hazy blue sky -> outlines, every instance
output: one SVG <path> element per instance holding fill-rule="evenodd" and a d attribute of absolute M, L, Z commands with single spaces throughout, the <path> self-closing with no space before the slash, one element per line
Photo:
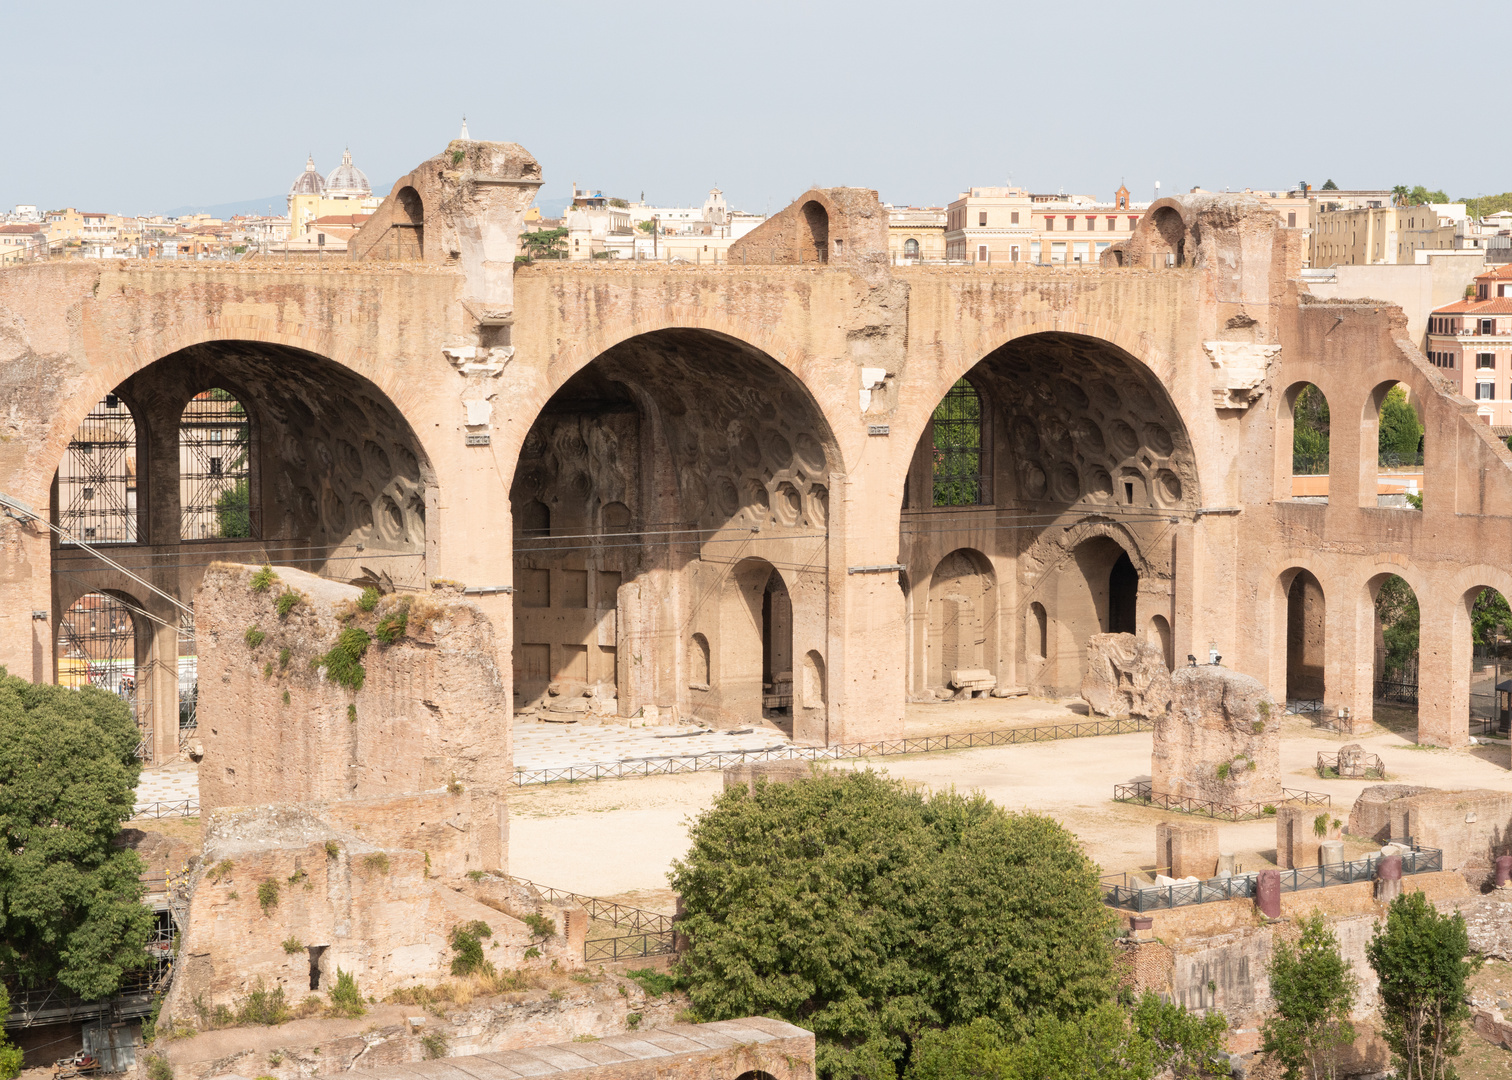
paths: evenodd
<path fill-rule="evenodd" d="M 965 186 L 1006 183 L 1107 195 L 1124 179 L 1138 198 L 1191 188 L 1279 187 L 1332 178 L 1343 187 L 1422 183 L 1457 197 L 1512 189 L 1512 156 L 1495 118 L 1473 119 L 1477 105 L 1496 110 L 1512 3 L 1463 0 L 1447 6 L 1338 0 L 1323 4 L 1038 2 L 868 3 L 575 2 L 253 2 L 0 3 L 5 151 L 0 157 L 0 207 L 22 202 L 136 213 L 284 194 L 311 151 L 323 173 L 337 165 L 344 146 L 383 193 L 395 178 L 444 147 L 466 114 L 473 138 L 521 142 L 544 166 L 543 199 L 565 194 L 572 180 L 620 195 L 691 205 L 717 181 L 734 207 L 777 210 L 811 184 L 869 186 L 893 203 L 943 204 Z"/>

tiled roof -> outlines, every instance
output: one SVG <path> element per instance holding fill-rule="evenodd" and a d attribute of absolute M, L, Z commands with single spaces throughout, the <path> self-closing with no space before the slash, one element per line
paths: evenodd
<path fill-rule="evenodd" d="M 1466 300 L 1433 310 L 1433 315 L 1512 315 L 1512 297 L 1499 297 L 1486 300 Z"/>

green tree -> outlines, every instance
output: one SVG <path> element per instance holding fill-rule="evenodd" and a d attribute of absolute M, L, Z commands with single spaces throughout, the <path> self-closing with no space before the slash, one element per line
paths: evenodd
<path fill-rule="evenodd" d="M 638 223 L 636 227 L 642 232 L 649 234 L 654 231 L 656 223 L 648 219 Z"/>
<path fill-rule="evenodd" d="M 1439 204 L 1446 203 L 1450 201 L 1444 191 L 1430 191 L 1422 185 L 1416 185 L 1411 190 L 1408 199 L 1410 205 Z"/>
<path fill-rule="evenodd" d="M 1316 386 L 1309 384 L 1299 392 L 1293 406 L 1293 451 L 1294 455 L 1293 472 L 1298 475 L 1326 475 L 1329 470 L 1329 410 L 1326 398 Z"/>
<path fill-rule="evenodd" d="M 1404 387 L 1399 383 L 1389 390 L 1380 410 L 1378 429 L 1378 459 L 1380 465 L 1391 466 L 1416 463 L 1422 444 L 1423 428 L 1416 411 L 1408 401 Z"/>
<path fill-rule="evenodd" d="M 1388 675 L 1403 669 L 1418 651 L 1419 645 L 1420 615 L 1418 601 L 1410 585 L 1401 576 L 1391 575 L 1382 584 L 1375 601 L 1377 615 L 1382 627 L 1385 647 L 1384 671 Z"/>
<path fill-rule="evenodd" d="M 983 458 L 981 450 L 982 413 L 980 395 L 967 379 L 959 379 L 934 410 L 932 421 L 933 461 L 933 505 L 938 506 L 978 505 L 984 496 Z"/>
<path fill-rule="evenodd" d="M 1340 956 L 1338 940 L 1321 913 L 1316 911 L 1300 923 L 1301 933 L 1297 943 L 1277 942 L 1268 970 L 1276 1013 L 1264 1022 L 1262 1052 L 1273 1056 L 1284 1067 L 1286 1080 L 1298 1080 L 1305 1075 L 1313 1080 L 1334 1080 L 1341 1049 L 1352 1044 L 1356 1034 L 1349 1018 L 1356 996 L 1356 983 L 1349 964 Z"/>
<path fill-rule="evenodd" d="M 1407 186 L 1398 184 L 1391 189 L 1393 204 L 1399 206 L 1406 206 L 1409 195 L 1409 190 Z"/>
<path fill-rule="evenodd" d="M 1404 893 L 1391 903 L 1384 927 L 1378 927 L 1367 948 L 1367 959 L 1378 976 L 1385 1038 L 1395 1058 L 1397 1080 L 1453 1080 L 1455 1073 L 1451 1061 L 1460 1052 L 1462 1027 L 1469 1014 L 1465 999 L 1467 977 L 1479 966 L 1480 959 L 1466 960 L 1470 945 L 1462 914 L 1441 915 L 1420 892 Z"/>
<path fill-rule="evenodd" d="M 687 912 L 680 926 L 692 941 L 679 966 L 696 1015 L 707 1020 L 753 1015 L 778 1015 L 816 1032 L 820 1069 L 827 1076 L 888 1076 L 905 1057 L 910 1032 L 987 1017 L 1019 1039 L 1043 1016 L 1074 1017 L 1107 1000 L 1111 989 L 1110 917 L 1101 903 L 1096 870 L 1072 835 L 1053 820 L 1028 813 L 1009 814 L 981 797 L 942 793 L 928 798 L 872 771 L 820 775 L 792 784 L 760 784 L 752 796 L 740 787 L 727 792 L 693 824 L 689 851 L 669 876 Z"/>
<path fill-rule="evenodd" d="M 0 1029 L 0 1080 L 13 1080 L 23 1068 L 24 1051 L 10 1042 Z M 8 1017 L 10 1013 L 10 996 L 4 985 L 0 982 L 0 1017 Z"/>
<path fill-rule="evenodd" d="M 1181 1079 L 1227 1075 L 1230 1069 L 1221 1043 L 1227 1021 L 1216 1010 L 1200 1017 L 1178 1005 L 1162 1003 L 1154 993 L 1146 993 L 1130 1009 L 1107 1000 L 1086 1012 L 1067 1019 L 1044 1017 L 1027 1037 L 1013 1041 L 997 1022 L 984 1017 L 949 1028 L 924 1030 L 914 1040 L 905 1076 L 909 1080 L 1145 1080 L 1165 1073 Z"/>
<path fill-rule="evenodd" d="M 1485 588 L 1477 596 L 1472 605 L 1471 615 L 1473 644 L 1483 646 L 1506 641 L 1512 634 L 1512 611 L 1505 597 L 1497 590 Z"/>
<path fill-rule="evenodd" d="M 229 488 L 225 490 L 216 498 L 215 511 L 219 536 L 225 538 L 246 538 L 251 536 L 250 521 L 250 495 L 248 479 L 240 478 Z"/>
<path fill-rule="evenodd" d="M 566 250 L 567 228 L 562 228 L 539 230 L 522 234 L 521 241 L 527 249 L 527 254 L 536 258 L 551 258 Z"/>
<path fill-rule="evenodd" d="M 1323 185 L 1321 190 L 1339 190 L 1338 185 L 1331 179 L 1327 179 Z"/>
<path fill-rule="evenodd" d="M 91 686 L 78 690 L 30 683 L 0 671 L 0 829 L 5 837 L 0 853 L 0 966 L 26 987 L 53 980 L 89 1001 L 113 994 L 125 972 L 147 965 L 145 943 L 154 921 L 151 911 L 142 905 L 141 862 L 134 851 L 114 847 L 121 823 L 131 817 L 140 765 L 134 753 L 140 736 L 130 711 L 121 698 Z"/>

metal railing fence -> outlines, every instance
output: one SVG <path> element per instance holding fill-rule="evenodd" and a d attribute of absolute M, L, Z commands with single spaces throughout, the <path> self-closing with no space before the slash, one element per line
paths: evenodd
<path fill-rule="evenodd" d="M 1165 909 L 1254 896 L 1260 871 L 1193 882 L 1180 882 L 1165 886 L 1121 883 L 1112 885 L 1105 894 L 1105 903 L 1112 907 L 1139 912 Z M 1372 880 L 1382 856 L 1378 854 L 1366 858 L 1334 864 L 1280 871 L 1281 892 L 1292 892 Z M 1444 869 L 1441 849 L 1416 849 L 1402 854 L 1403 874 L 1435 872 Z"/>
<path fill-rule="evenodd" d="M 612 962 L 621 960 L 672 954 L 675 950 L 673 933 L 669 931 L 665 933 L 644 933 L 610 938 L 592 939 L 585 942 L 585 961 L 590 962 Z"/>
<path fill-rule="evenodd" d="M 1330 806 L 1330 795 L 1297 789 L 1283 789 L 1278 800 L 1231 803 L 1205 800 L 1163 792 L 1154 792 L 1150 781 L 1136 781 L 1129 784 L 1115 785 L 1114 801 L 1140 804 L 1160 809 L 1203 815 L 1233 822 L 1260 819 L 1274 814 L 1276 805 L 1283 803 L 1299 803 L 1303 805 Z"/>
<path fill-rule="evenodd" d="M 536 891 L 545 902 L 558 906 L 573 904 L 585 908 L 592 919 L 607 922 L 617 928 L 628 929 L 636 933 L 662 934 L 672 932 L 673 917 L 628 905 L 544 886 L 515 876 L 513 880 Z"/>
<path fill-rule="evenodd" d="M 1357 779 L 1385 779 L 1384 761 L 1377 755 L 1361 752 L 1351 752 L 1347 755 L 1340 752 L 1321 752 L 1317 753 L 1316 770 L 1319 776 L 1323 777 L 1331 772 L 1334 777 Z"/>
<path fill-rule="evenodd" d="M 753 761 L 794 760 L 827 761 L 998 746 L 1151 731 L 1154 725 L 1151 720 L 1132 718 L 997 729 L 984 731 L 816 747 L 783 745 L 751 750 L 711 751 L 699 754 L 663 755 L 545 769 L 516 769 L 510 784 L 516 787 L 553 783 L 678 774 L 726 768 Z"/>

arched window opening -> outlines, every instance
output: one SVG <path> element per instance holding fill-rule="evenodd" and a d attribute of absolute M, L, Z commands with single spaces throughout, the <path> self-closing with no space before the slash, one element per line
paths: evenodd
<path fill-rule="evenodd" d="M 920 254 L 920 246 L 917 239 L 911 237 L 905 240 L 903 247 L 903 253 L 906 258 L 917 259 Z"/>
<path fill-rule="evenodd" d="M 789 593 L 780 574 L 774 569 L 767 580 L 762 597 L 762 707 L 764 717 L 790 716 L 793 702 L 792 611 Z"/>
<path fill-rule="evenodd" d="M 1423 467 L 1424 427 L 1409 399 L 1407 387 L 1398 382 L 1387 390 L 1378 409 L 1378 445 L 1377 506 L 1421 510 L 1423 503 Z"/>
<path fill-rule="evenodd" d="M 1476 595 L 1470 610 L 1472 641 L 1472 668 L 1470 674 L 1470 735 L 1506 734 L 1512 729 L 1512 609 L 1503 593 L 1491 588 L 1483 588 Z"/>
<path fill-rule="evenodd" d="M 1120 554 L 1110 570 L 1108 586 L 1108 615 L 1106 632 L 1135 634 L 1137 625 L 1137 597 L 1139 574 L 1125 551 Z"/>
<path fill-rule="evenodd" d="M 807 262 L 827 263 L 829 246 L 828 217 L 826 208 L 817 201 L 808 201 L 801 209 L 806 228 L 807 235 L 800 239 L 800 261 Z"/>
<path fill-rule="evenodd" d="M 515 530 L 519 538 L 525 539 L 549 537 L 551 532 L 551 518 L 550 509 L 540 500 L 529 500 L 514 510 L 514 522 Z"/>
<path fill-rule="evenodd" d="M 817 650 L 810 650 L 806 653 L 804 669 L 804 705 L 808 708 L 822 708 L 827 702 L 827 688 L 824 659 Z"/>
<path fill-rule="evenodd" d="M 1290 584 L 1287 593 L 1287 662 L 1286 691 L 1288 712 L 1321 717 L 1325 692 L 1325 599 L 1319 580 L 1307 570 L 1299 570 Z"/>
<path fill-rule="evenodd" d="M 1030 636 L 1029 641 L 1031 658 L 1044 660 L 1048 657 L 1048 618 L 1046 608 L 1040 602 L 1033 602 L 1030 606 Z"/>
<path fill-rule="evenodd" d="M 711 684 L 710 659 L 710 647 L 707 639 L 702 633 L 695 633 L 689 641 L 688 652 L 688 673 L 690 689 L 707 690 Z"/>
<path fill-rule="evenodd" d="M 128 604 L 111 595 L 97 592 L 84 595 L 64 613 L 60 621 L 57 648 L 57 684 L 74 688 L 94 686 L 120 696 L 134 707 L 136 698 L 136 626 Z"/>
<path fill-rule="evenodd" d="M 1290 498 L 1296 502 L 1327 503 L 1329 495 L 1329 441 L 1330 419 L 1327 399 L 1315 385 L 1305 383 L 1294 394 L 1291 405 L 1292 429 L 1292 481 Z"/>
<path fill-rule="evenodd" d="M 631 513 L 627 505 L 621 502 L 610 502 L 601 509 L 602 531 L 606 533 L 621 534 L 629 532 L 631 521 Z"/>
<path fill-rule="evenodd" d="M 1388 575 L 1379 582 L 1374 599 L 1375 621 L 1375 698 L 1374 719 L 1383 726 L 1409 734 L 1415 730 L 1418 699 L 1418 676 L 1420 616 L 1417 598 L 1410 585 L 1398 575 Z"/>
<path fill-rule="evenodd" d="M 58 524 L 72 536 L 88 544 L 135 543 L 138 539 L 137 434 L 133 414 L 117 394 L 107 394 L 90 412 L 76 430 L 57 473 Z"/>
<path fill-rule="evenodd" d="M 423 257 L 424 212 L 422 200 L 413 187 L 404 187 L 398 194 L 398 212 L 395 216 L 390 234 L 394 241 L 393 257 L 399 259 L 419 259 Z"/>
<path fill-rule="evenodd" d="M 1160 649 L 1168 669 L 1174 669 L 1174 655 L 1172 631 L 1169 622 L 1164 616 L 1157 614 L 1151 617 L 1148 624 L 1146 640 L 1148 644 Z"/>
<path fill-rule="evenodd" d="M 988 504 L 990 499 L 983 434 L 984 425 L 981 396 L 968 380 L 962 378 L 955 383 L 935 409 L 932 420 L 933 506 L 964 506 Z"/>
<path fill-rule="evenodd" d="M 182 540 L 253 538 L 259 534 L 256 508 L 251 489 L 253 451 L 250 419 L 245 408 L 232 393 L 220 388 L 212 388 L 194 396 L 182 412 L 179 428 L 179 449 Z"/>

